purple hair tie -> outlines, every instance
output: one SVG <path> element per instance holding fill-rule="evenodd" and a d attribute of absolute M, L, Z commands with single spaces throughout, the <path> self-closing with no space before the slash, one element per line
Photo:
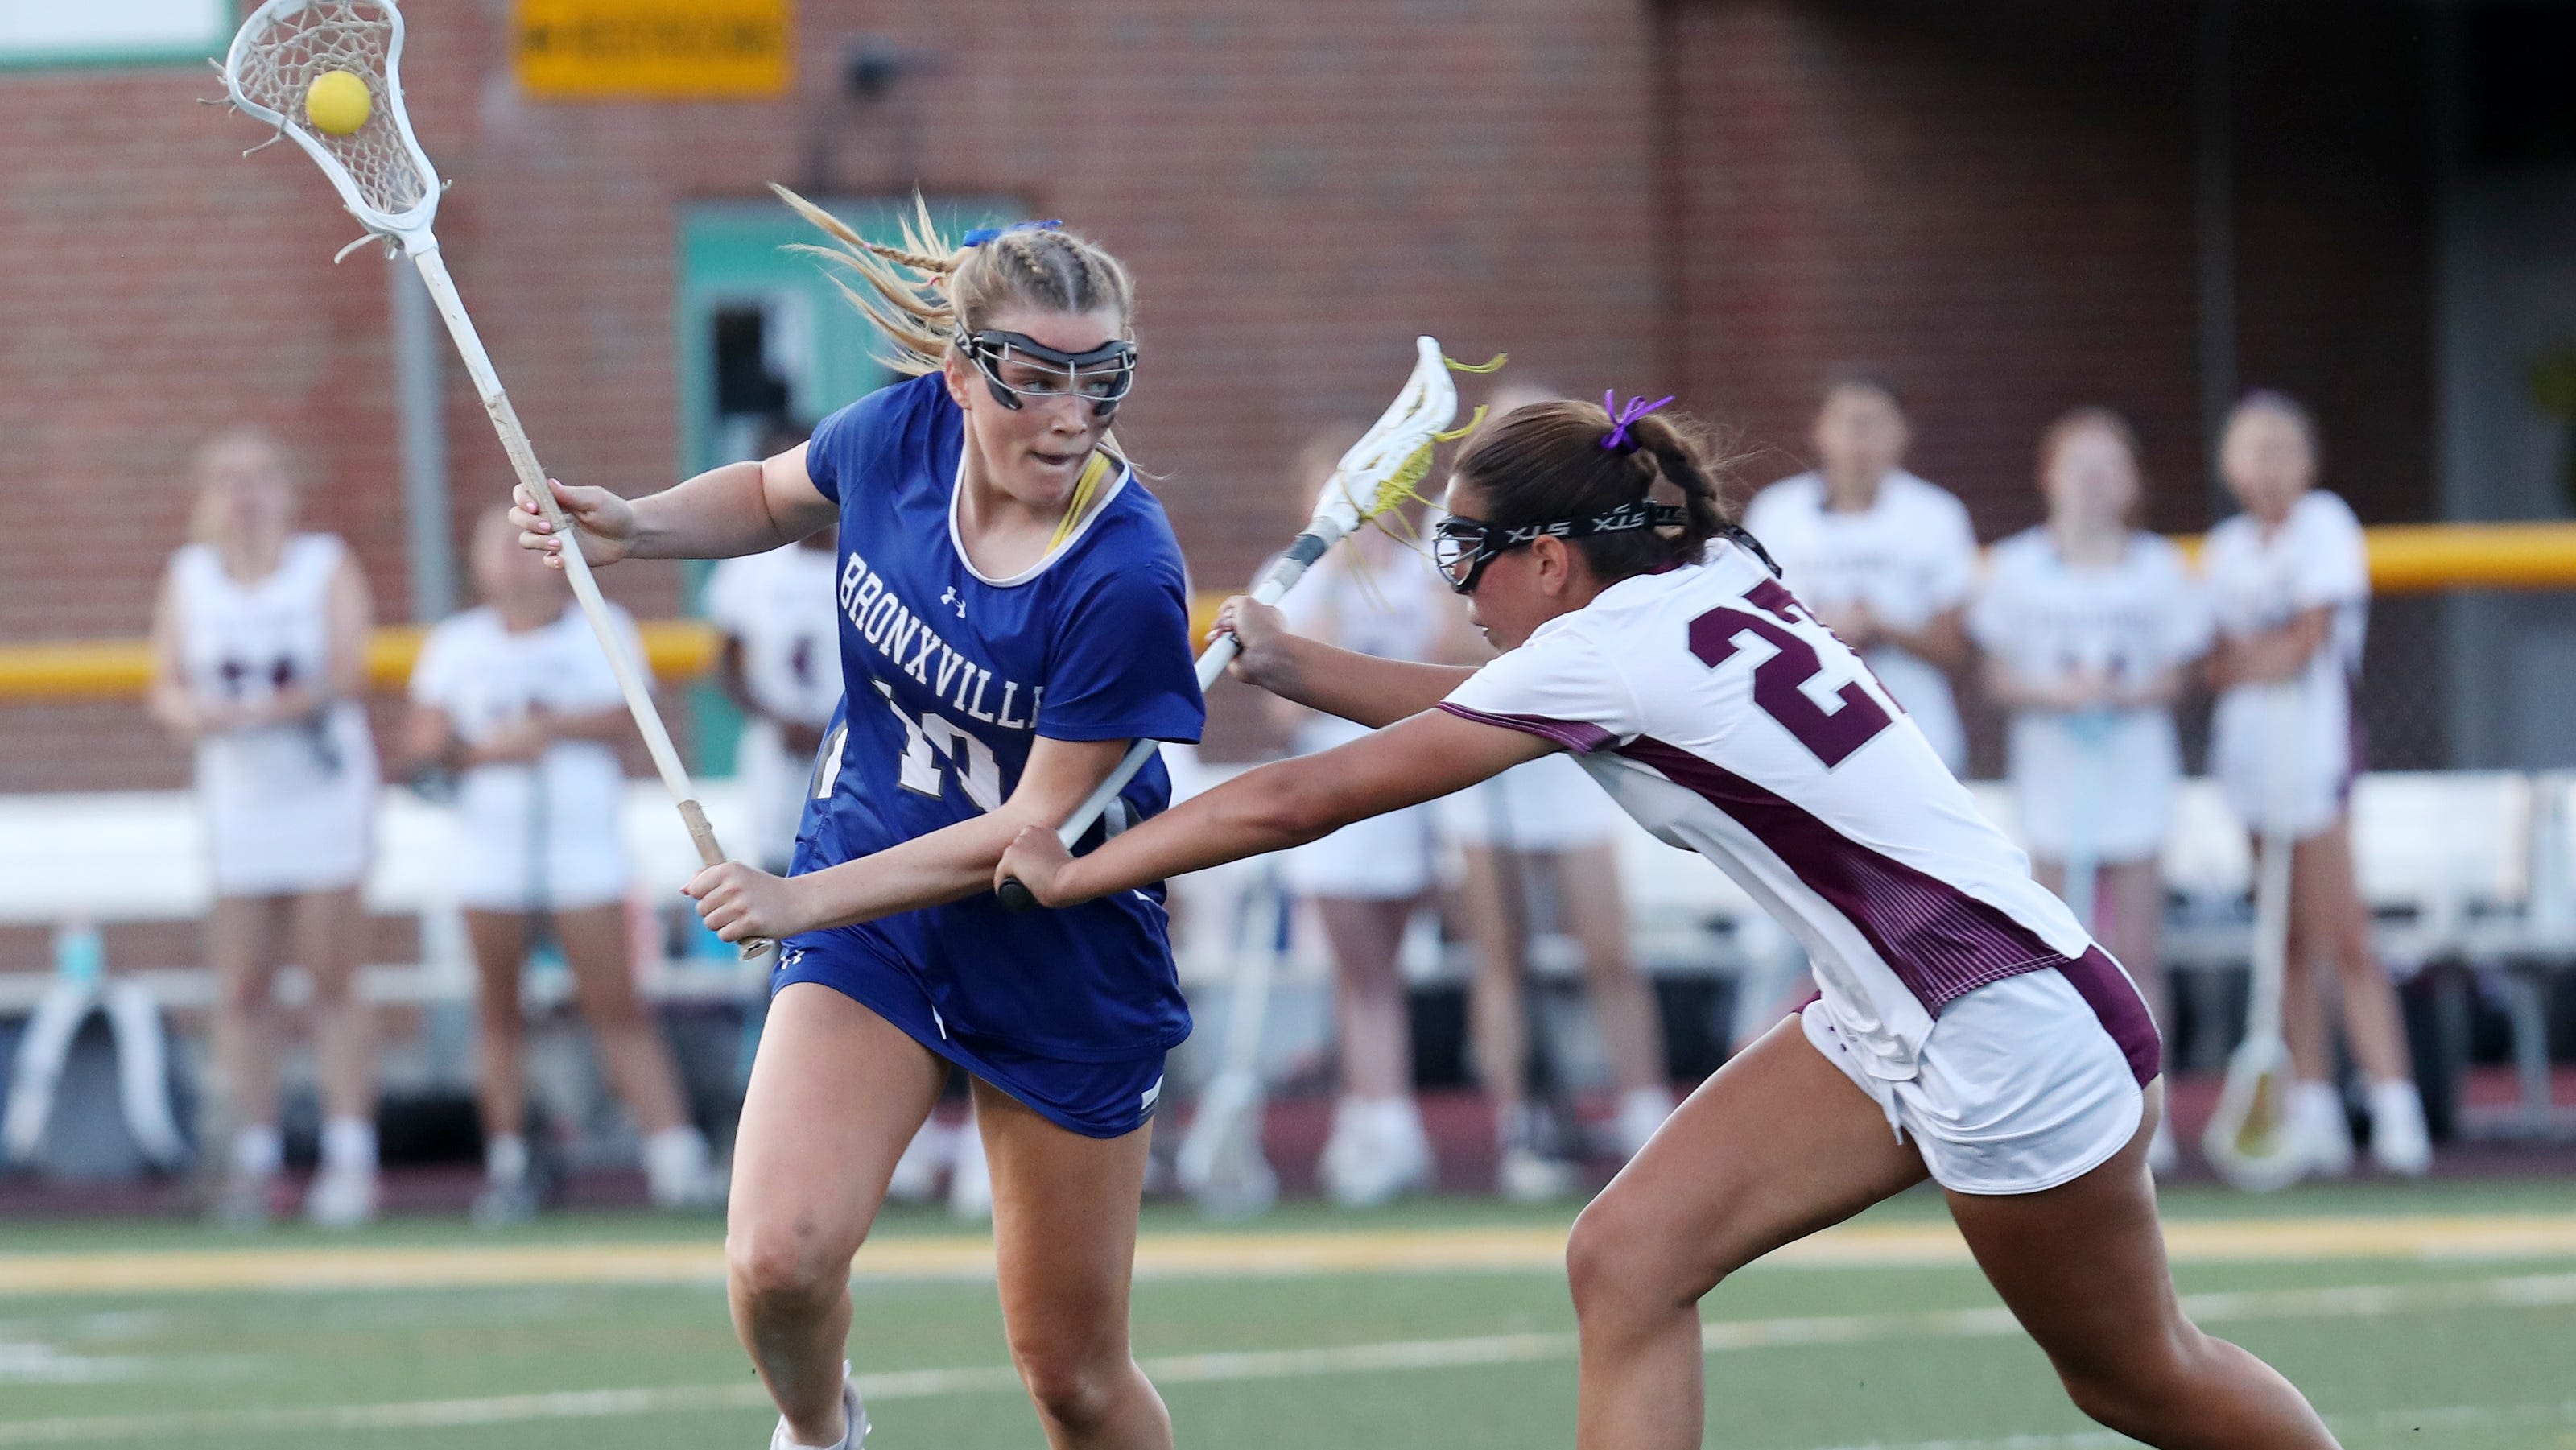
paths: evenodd
<path fill-rule="evenodd" d="M 1604 411 L 1611 416 L 1613 427 L 1601 443 L 1605 450 L 1629 451 L 1636 446 L 1627 433 L 1630 425 L 1674 401 L 1675 394 L 1648 403 L 1641 395 L 1634 397 L 1623 407 L 1617 404 L 1615 390 L 1604 391 Z"/>
<path fill-rule="evenodd" d="M 989 226 L 972 229 L 965 233 L 961 245 L 968 248 L 978 247 L 1008 233 L 1030 230 L 1055 230 L 1062 226 L 1061 219 L 1045 220 L 1025 220 L 998 227 Z"/>

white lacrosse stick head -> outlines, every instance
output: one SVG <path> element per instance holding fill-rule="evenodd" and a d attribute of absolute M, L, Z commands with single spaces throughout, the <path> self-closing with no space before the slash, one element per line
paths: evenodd
<path fill-rule="evenodd" d="M 1335 524 L 1344 535 L 1413 495 L 1414 488 L 1427 474 L 1436 444 L 1455 418 L 1458 396 L 1438 340 L 1423 335 L 1417 339 L 1417 363 L 1402 390 L 1380 419 L 1343 455 L 1321 498 L 1316 522 Z"/>
<path fill-rule="evenodd" d="M 302 148 L 328 176 L 350 213 L 372 234 L 396 240 L 415 252 L 427 242 L 441 186 L 409 123 L 398 78 L 404 26 L 393 0 L 267 0 L 248 16 L 230 45 L 222 69 L 231 101 L 241 110 L 272 125 Z M 352 73 L 367 85 L 371 105 L 365 123 L 346 136 L 322 132 L 309 124 L 305 97 L 317 79 L 336 70 Z"/>

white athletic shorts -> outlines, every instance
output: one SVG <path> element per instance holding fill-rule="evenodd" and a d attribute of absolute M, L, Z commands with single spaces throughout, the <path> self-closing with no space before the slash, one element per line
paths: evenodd
<path fill-rule="evenodd" d="M 213 886 L 220 897 L 258 897 L 343 889 L 361 883 L 370 864 L 379 776 L 372 740 L 362 711 L 353 703 L 334 708 L 319 727 L 281 726 L 209 738 L 198 745 L 196 777 L 205 820 Z"/>
<path fill-rule="evenodd" d="M 1464 847 L 1513 849 L 1531 852 L 1565 851 L 1609 842 L 1618 823 L 1619 808 L 1572 757 L 1559 751 L 1527 763 L 1438 801 L 1438 829 L 1447 840 Z"/>
<path fill-rule="evenodd" d="M 1434 885 L 1432 811 L 1421 804 L 1355 822 L 1321 839 L 1290 849 L 1281 859 L 1282 880 L 1291 892 L 1307 897 L 1403 901 L 1423 894 Z M 1312 721 L 1299 730 L 1295 742 L 1297 754 L 1310 754 L 1367 736 L 1367 728 L 1328 717 Z"/>
<path fill-rule="evenodd" d="M 2237 686 L 2221 693 L 2211 713 L 2210 769 L 2231 809 L 2254 834 L 2277 829 L 2300 841 L 2325 831 L 2342 816 L 2365 753 L 2347 683 L 2335 678 L 2322 684 L 2304 679 L 2297 691 L 2297 707 L 2283 719 L 2277 689 Z"/>
<path fill-rule="evenodd" d="M 1983 1195 L 2027 1194 L 2066 1184 L 2107 1161 L 2133 1138 L 2142 1122 L 2144 1085 L 2159 1069 L 2159 1047 L 2144 1001 L 2115 962 L 2097 948 L 2064 968 L 2023 973 L 1973 991 L 1944 1006 L 1920 1053 L 1914 1078 L 1895 1082 L 1873 1075 L 1847 1044 L 1828 1004 L 1822 998 L 1803 1009 L 1802 1025 L 1809 1041 L 1879 1105 L 1900 1141 L 1913 1141 L 1935 1182 L 1955 1192 Z"/>
<path fill-rule="evenodd" d="M 550 756 L 550 786 L 540 804 L 529 797 L 530 772 L 522 766 L 484 766 L 468 771 L 461 784 L 457 813 L 456 896 L 461 907 L 485 911 L 575 910 L 617 902 L 626 895 L 631 872 L 621 833 L 623 778 L 612 755 L 557 746 Z"/>
<path fill-rule="evenodd" d="M 2170 713 L 2150 709 L 2123 715 L 2099 741 L 2079 738 L 2059 716 L 2036 711 L 2015 716 L 2010 725 L 2008 759 L 2022 841 L 2033 856 L 2064 863 L 2083 846 L 2097 863 L 2114 864 L 2157 859 L 2170 832 L 2180 773 L 2180 754 Z"/>

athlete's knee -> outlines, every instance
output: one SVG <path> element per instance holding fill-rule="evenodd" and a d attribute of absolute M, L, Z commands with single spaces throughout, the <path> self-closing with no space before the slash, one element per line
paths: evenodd
<path fill-rule="evenodd" d="M 1569 1236 L 1566 1256 L 1569 1287 L 1579 1318 L 1589 1325 L 1604 1326 L 1614 1321 L 1657 1317 L 1695 1304 L 1734 1265 L 1711 1261 L 1704 1244 L 1686 1243 L 1687 1235 L 1644 1194 L 1615 1183 L 1581 1212 Z"/>
<path fill-rule="evenodd" d="M 831 1306 L 847 1290 L 850 1257 L 808 1222 L 793 1221 L 775 1224 L 753 1223 L 729 1226 L 726 1241 L 728 1279 L 755 1315 L 809 1313 Z"/>
<path fill-rule="evenodd" d="M 1123 1353 L 1102 1353 L 1081 1345 L 1014 1342 L 1014 1360 L 1032 1402 L 1049 1422 L 1077 1436 L 1095 1432 L 1109 1424 L 1123 1395 L 1127 1393 L 1137 1373 L 1131 1359 Z"/>
<path fill-rule="evenodd" d="M 2215 1344 L 2186 1322 L 2091 1353 L 2052 1352 L 2052 1360 L 2071 1402 L 2095 1422 L 2127 1435 L 2146 1435 L 2158 1429 L 2172 1413 L 2187 1412 L 2200 1400 L 2191 1389 L 2212 1362 Z"/>

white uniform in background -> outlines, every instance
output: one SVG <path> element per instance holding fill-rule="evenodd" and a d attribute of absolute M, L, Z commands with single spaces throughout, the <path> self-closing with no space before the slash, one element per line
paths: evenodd
<path fill-rule="evenodd" d="M 2295 502 L 2280 528 L 2268 536 L 2252 516 L 2234 515 L 2210 531 L 2201 563 L 2218 631 L 2232 640 L 2279 628 L 2309 609 L 2324 606 L 2334 611 L 2327 640 L 2288 686 L 2238 685 L 2219 693 L 2212 717 L 2211 767 L 2233 809 L 2255 830 L 2283 830 L 2301 839 L 2327 828 L 2339 816 L 2362 761 L 2353 697 L 2362 659 L 2369 591 L 2366 545 L 2361 525 L 2346 503 L 2333 493 L 2313 489 Z M 2286 719 L 2275 708 L 2286 695 L 2290 703 Z"/>
<path fill-rule="evenodd" d="M 2134 686 L 2205 653 L 2211 633 L 2207 606 L 2179 548 L 2153 534 L 2132 532 L 2121 560 L 2107 567 L 2073 567 L 2062 558 L 2055 537 L 2044 524 L 2016 535 L 1993 548 L 1988 573 L 1966 619 L 1976 645 L 2025 682 L 2054 685 L 2105 674 L 2121 686 Z M 2181 765 L 2173 713 L 2166 705 L 2079 713 L 2038 709 L 2017 710 L 2010 723 L 2009 767 L 2025 843 L 2035 854 L 2061 861 L 2083 851 L 2097 862 L 2120 863 L 2157 857 L 2168 834 Z"/>
<path fill-rule="evenodd" d="M 215 890 L 226 897 L 288 894 L 348 887 L 361 881 L 369 861 L 378 764 L 362 705 L 342 699 L 307 720 L 203 736 L 195 748 L 195 779 L 206 814 Z M 257 704 L 289 685 L 317 688 L 329 675 L 328 595 L 332 579 L 348 555 L 341 541 L 328 535 L 298 534 L 285 541 L 276 570 L 247 586 L 229 576 L 215 547 L 198 542 L 180 548 L 171 559 L 184 679 L 193 696 L 209 704 Z"/>
<path fill-rule="evenodd" d="M 1830 612 L 1860 601 L 1881 622 L 1911 632 L 1967 599 L 1975 577 L 1977 545 L 1968 513 L 1957 497 L 1905 470 L 1887 475 L 1871 508 L 1854 514 L 1829 510 L 1823 477 L 1813 471 L 1781 481 L 1755 495 L 1742 522 L 1782 567 L 1784 583 L 1811 607 Z M 1953 775 L 1966 769 L 1967 741 L 1945 670 L 1892 644 L 1876 643 L 1861 656 L 1920 729 Z"/>
<path fill-rule="evenodd" d="M 1419 662 L 1435 657 L 1453 606 L 1435 570 L 1413 553 L 1389 549 L 1381 557 L 1358 564 L 1356 548 L 1330 551 L 1280 604 L 1291 631 L 1377 658 Z M 1345 826 L 1327 837 L 1289 850 L 1282 859 L 1282 876 L 1290 890 L 1304 896 L 1398 900 L 1421 894 L 1433 885 L 1432 809 L 1426 805 L 1405 808 Z M 1314 713 L 1299 725 L 1289 745 L 1293 754 L 1311 754 L 1367 736 L 1367 728 L 1330 716 Z"/>
<path fill-rule="evenodd" d="M 619 825 L 626 777 L 616 749 L 601 740 L 562 740 L 549 745 L 539 765 L 491 762 L 464 771 L 458 798 L 457 899 L 468 909 L 503 911 L 583 908 L 621 900 L 630 874 Z M 467 744 L 478 744 L 527 717 L 533 706 L 559 717 L 616 708 L 624 697 L 586 617 L 568 603 L 557 620 L 534 630 L 511 633 L 491 606 L 469 609 L 434 626 L 425 642 L 411 681 L 412 700 L 444 711 Z M 644 652 L 632 619 L 621 607 L 610 604 L 618 635 L 641 670 Z"/>
<path fill-rule="evenodd" d="M 2069 1181 L 2105 1161 L 2134 1136 L 2160 1050 L 2144 1001 L 2059 900 L 2030 879 L 2024 854 L 1982 817 L 1911 718 L 1894 710 L 1862 664 L 1746 551 L 1721 545 L 1703 565 L 1620 580 L 1579 610 L 1550 621 L 1453 692 L 1442 707 L 1471 719 L 1540 736 L 1568 749 L 1628 814 L 1663 841 L 1706 855 L 1797 936 L 1808 952 L 1822 996 L 1802 1017 L 1808 1040 L 1878 1103 L 1944 1186 L 1971 1193 L 2029 1193 Z"/>
<path fill-rule="evenodd" d="M 788 749 L 778 719 L 805 725 L 819 732 L 827 728 L 841 694 L 834 578 L 836 555 L 832 550 L 791 545 L 765 553 L 720 561 L 709 576 L 703 603 L 708 618 L 739 643 L 746 686 L 754 702 L 770 717 L 747 721 L 737 747 L 737 777 L 750 811 L 752 841 L 763 865 L 782 871 L 793 848 L 814 763 L 809 752 Z"/>

